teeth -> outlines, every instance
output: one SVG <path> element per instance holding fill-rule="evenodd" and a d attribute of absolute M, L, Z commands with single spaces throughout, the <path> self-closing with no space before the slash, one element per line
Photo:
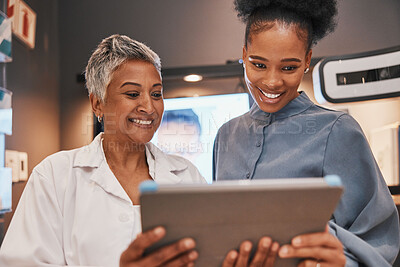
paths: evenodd
<path fill-rule="evenodd" d="M 272 99 L 279 97 L 281 94 L 272 94 L 266 93 L 261 90 L 260 90 L 263 94 L 265 96 Z"/>
<path fill-rule="evenodd" d="M 132 122 L 143 125 L 148 125 L 152 123 L 152 120 L 146 120 L 132 119 L 134 120 L 130 119 L 130 121 L 134 121 Z"/>

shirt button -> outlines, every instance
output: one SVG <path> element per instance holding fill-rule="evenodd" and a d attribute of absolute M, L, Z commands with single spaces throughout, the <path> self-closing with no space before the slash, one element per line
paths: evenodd
<path fill-rule="evenodd" d="M 261 146 L 261 142 L 259 140 L 256 144 L 257 147 L 260 147 Z"/>
<path fill-rule="evenodd" d="M 129 216 L 125 213 L 121 213 L 119 216 L 119 221 L 121 222 L 125 222 L 129 221 Z"/>
<path fill-rule="evenodd" d="M 250 173 L 248 173 L 250 172 L 246 173 L 246 178 L 248 179 L 250 177 Z"/>

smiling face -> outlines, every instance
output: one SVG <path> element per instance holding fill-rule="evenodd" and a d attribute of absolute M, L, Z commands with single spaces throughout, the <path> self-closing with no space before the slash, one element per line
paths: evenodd
<path fill-rule="evenodd" d="M 162 93 L 162 81 L 159 73 L 152 63 L 136 60 L 129 60 L 121 65 L 118 69 L 113 72 L 110 82 L 106 90 L 106 94 L 104 103 L 92 95 L 90 96 L 92 104 L 93 110 L 97 116 L 102 116 L 104 121 L 104 138 L 120 143 L 131 142 L 138 144 L 145 144 L 151 140 L 161 121 L 164 108 Z"/>
<path fill-rule="evenodd" d="M 300 39 L 296 31 L 296 25 L 285 25 L 276 21 L 273 27 L 259 32 L 251 34 L 251 39 L 243 49 L 243 60 L 245 68 L 245 78 L 247 86 L 259 108 L 264 111 L 270 113 L 274 113 L 280 110 L 292 100 L 298 96 L 297 90 L 303 77 L 305 69 L 309 67 L 312 52 L 306 50 L 306 42 Z"/>

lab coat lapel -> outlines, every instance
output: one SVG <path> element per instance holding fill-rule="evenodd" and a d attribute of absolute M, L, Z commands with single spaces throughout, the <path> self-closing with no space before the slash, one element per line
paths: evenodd
<path fill-rule="evenodd" d="M 99 167 L 95 170 L 93 174 L 89 179 L 93 181 L 103 188 L 104 191 L 118 197 L 131 203 L 132 203 L 129 197 L 115 176 L 112 172 L 105 160 L 103 160 Z"/>
<path fill-rule="evenodd" d="M 74 167 L 92 168 L 92 174 L 89 179 L 99 185 L 106 192 L 116 196 L 127 201 L 131 203 L 131 201 L 129 197 L 111 170 L 106 162 L 101 142 L 102 138 L 102 133 L 100 133 L 89 145 L 84 147 L 78 152 L 74 162 Z"/>
<path fill-rule="evenodd" d="M 93 172 L 89 179 L 99 185 L 105 191 L 127 201 L 131 202 L 129 197 L 111 170 L 106 162 L 101 142 L 102 138 L 101 134 L 98 134 L 91 144 L 83 148 L 79 151 L 74 163 L 74 167 L 88 167 L 93 168 L 92 172 Z M 150 175 L 154 181 L 160 184 L 176 184 L 182 182 L 182 176 L 178 173 L 185 171 L 188 167 L 182 160 L 174 156 L 166 154 L 153 144 L 148 142 L 146 145 L 146 156 Z"/>
<path fill-rule="evenodd" d="M 149 168 L 149 172 L 152 177 L 154 181 L 160 184 L 174 184 L 182 182 L 182 176 L 178 175 L 181 172 L 187 169 L 187 165 L 182 162 L 174 157 L 175 156 L 168 155 L 163 152 L 157 147 L 151 143 L 146 143 L 146 155 Z"/>

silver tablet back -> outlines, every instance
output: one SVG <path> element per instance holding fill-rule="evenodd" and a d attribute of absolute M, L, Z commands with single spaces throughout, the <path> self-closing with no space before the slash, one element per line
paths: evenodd
<path fill-rule="evenodd" d="M 269 236 L 281 245 L 290 243 L 294 236 L 305 233 L 322 232 L 331 216 L 342 193 L 342 186 L 329 186 L 323 179 L 313 178 L 311 179 L 288 179 L 220 182 L 212 185 L 160 185 L 154 190 L 148 190 L 141 194 L 142 229 L 145 231 L 160 225 L 165 227 L 167 232 L 166 237 L 155 246 L 151 248 L 151 251 L 185 237 L 191 237 L 195 239 L 199 256 L 195 266 L 203 266 L 207 267 L 220 266 L 227 252 L 232 249 L 237 249 L 242 241 L 249 240 L 255 245 L 262 236 Z M 293 259 L 277 259 L 275 266 L 282 267 L 295 267 L 299 260 Z"/>

